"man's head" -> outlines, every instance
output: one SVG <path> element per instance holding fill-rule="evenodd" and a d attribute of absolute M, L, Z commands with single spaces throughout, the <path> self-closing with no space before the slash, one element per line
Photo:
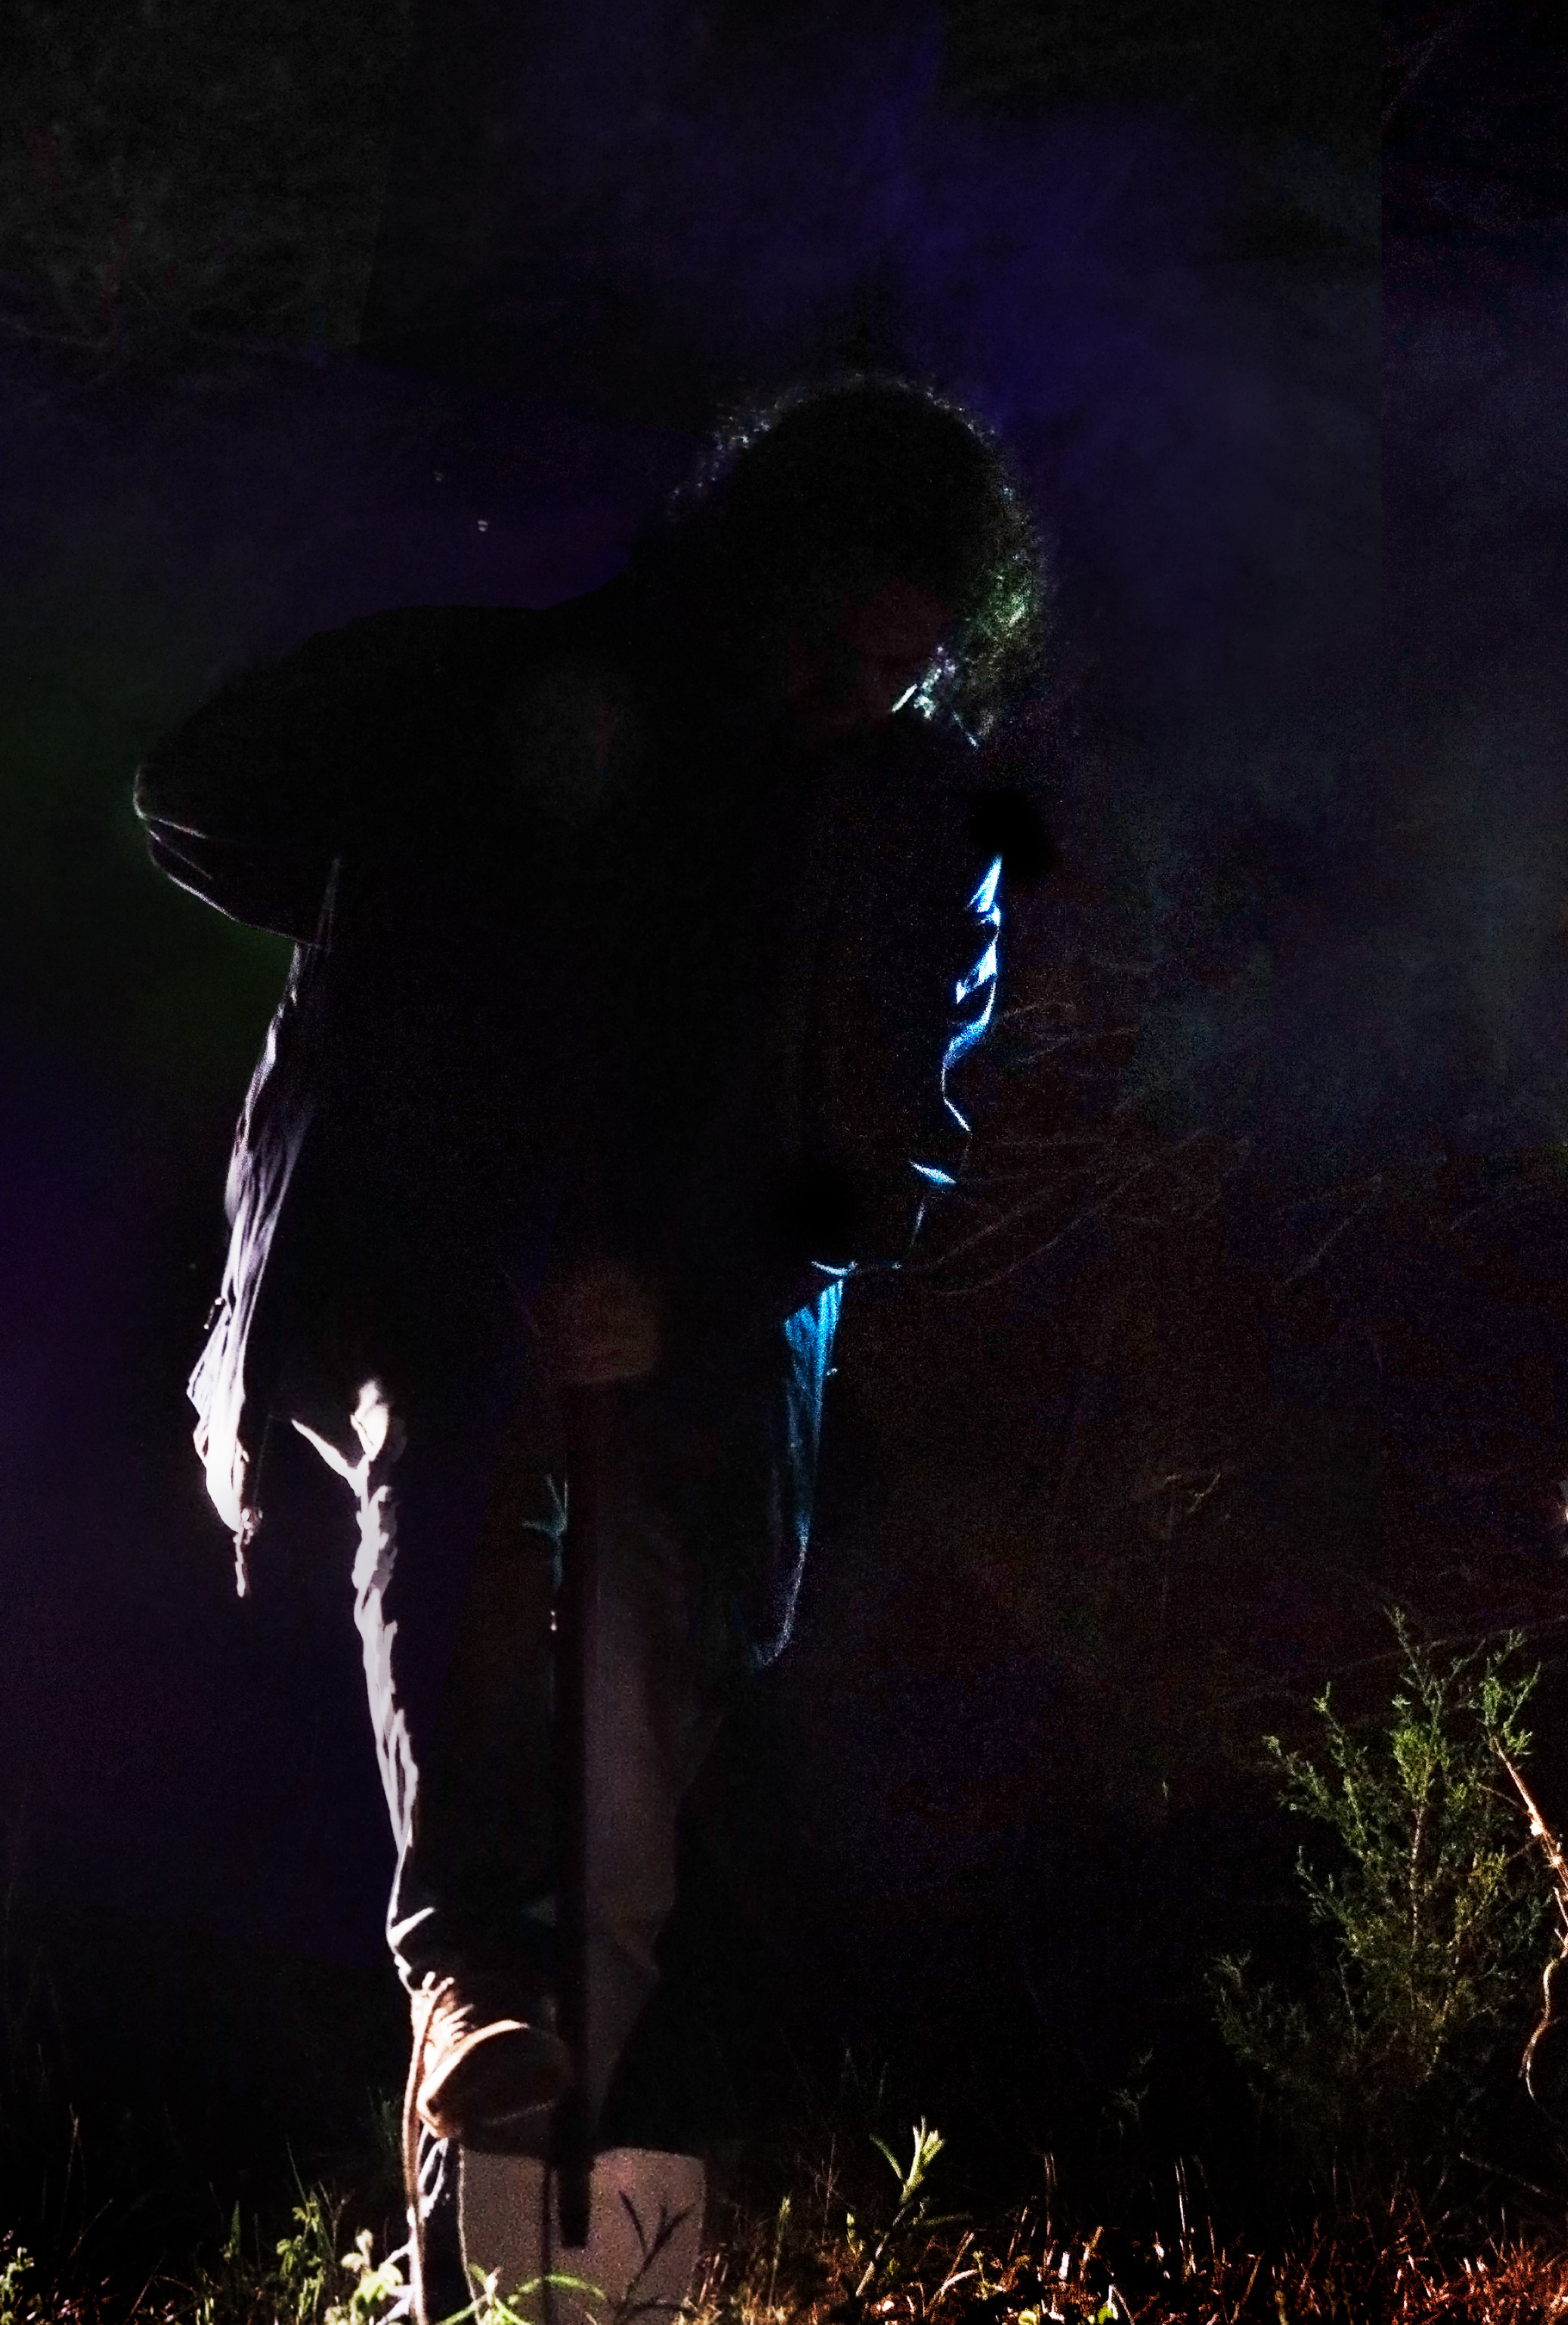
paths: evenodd
<path fill-rule="evenodd" d="M 731 422 L 716 439 L 699 470 L 635 546 L 633 566 L 748 690 L 775 704 L 807 743 L 821 743 L 884 719 L 916 689 L 923 704 L 951 707 L 974 731 L 983 731 L 1039 667 L 1046 586 L 1038 536 L 997 445 L 979 422 L 934 392 L 905 380 L 856 376 L 797 388 Z"/>
<path fill-rule="evenodd" d="M 801 619 L 785 635 L 783 695 L 799 740 L 811 748 L 884 724 L 932 672 L 943 639 L 955 622 L 954 608 L 935 594 L 895 575 L 863 597 L 847 592 L 831 611 L 831 625 L 825 634 Z"/>

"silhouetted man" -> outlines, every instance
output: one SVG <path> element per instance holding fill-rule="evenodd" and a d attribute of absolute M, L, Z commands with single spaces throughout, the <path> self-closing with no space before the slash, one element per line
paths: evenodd
<path fill-rule="evenodd" d="M 906 383 L 853 380 L 794 393 L 727 433 L 608 586 L 546 611 L 423 607 L 369 616 L 234 682 L 150 754 L 135 793 L 156 862 L 222 911 L 297 940 L 292 968 L 240 1122 L 227 1196 L 233 1238 L 214 1329 L 190 1384 L 210 1495 L 234 1531 L 243 1593 L 269 1423 L 292 1422 L 345 1478 L 357 1501 L 356 1612 L 398 1861 L 386 1927 L 415 2029 L 405 2117 L 416 2262 L 422 2213 L 413 2142 L 522 2143 L 580 2068 L 591 2118 L 656 1981 L 653 1946 L 673 1905 L 675 1815 L 734 1690 L 787 1639 L 807 1541 L 824 1382 L 846 1275 L 905 1256 L 932 1195 L 956 1174 L 967 1131 L 945 1078 L 992 1008 L 998 874 L 973 816 L 980 782 L 973 740 L 1030 663 L 1040 609 L 1035 538 L 994 444 L 966 414 Z M 551 1635 L 571 1476 L 563 1399 L 590 1415 L 597 1584 L 586 1660 L 588 2035 L 574 2062 L 558 2024 Z"/>

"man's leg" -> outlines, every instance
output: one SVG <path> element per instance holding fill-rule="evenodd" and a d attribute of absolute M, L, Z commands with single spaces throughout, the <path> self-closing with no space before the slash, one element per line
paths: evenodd
<path fill-rule="evenodd" d="M 679 1433 L 661 1382 L 626 1385 L 612 1393 L 597 1447 L 595 1589 L 587 1637 L 587 2031 L 585 2078 L 590 2120 L 597 2122 L 617 2064 L 659 1982 L 654 1944 L 675 1908 L 678 1812 L 722 1723 L 722 1705 L 704 1663 L 700 1639 L 700 1579 L 683 1522 L 678 1459 Z"/>
<path fill-rule="evenodd" d="M 359 1541 L 353 1570 L 355 1606 L 378 1761 L 399 1857 L 387 1916 L 388 1940 L 401 1979 L 412 1996 L 457 1971 L 522 1973 L 531 1964 L 547 1987 L 552 1968 L 547 1931 L 552 1882 L 552 1621 L 564 1514 L 563 1493 L 538 1455 L 536 1399 L 525 1388 L 508 1432 L 475 1490 L 475 1449 L 461 1433 L 410 1431 L 376 1383 L 365 1388 L 352 1422 L 359 1460 L 296 1422 L 355 1492 Z"/>
<path fill-rule="evenodd" d="M 410 1839 L 401 1855 L 387 1926 L 407 1985 L 451 1974 L 555 1987 L 553 1837 L 559 1774 L 552 1721 L 553 1626 L 570 1496 L 560 1403 L 543 1376 L 525 1383 L 503 1445 L 452 1648 L 428 1767 L 414 1793 Z M 597 1397 L 594 1579 L 585 1636 L 587 1986 L 585 2097 L 595 2121 L 620 2056 L 659 1983 L 654 1944 L 674 1909 L 678 1813 L 721 1724 L 722 1704 L 702 1655 L 698 1572 L 684 1525 L 690 1458 L 664 1383 L 656 1379 L 602 1390 Z M 362 1608 L 367 1664 L 381 1653 L 389 1602 Z"/>
<path fill-rule="evenodd" d="M 477 1498 L 475 1450 L 463 1430 L 409 1429 L 374 1385 L 362 1394 L 350 1438 L 304 1431 L 354 1489 L 359 1524 L 354 1595 L 377 1752 L 400 1856 L 388 1914 L 388 1941 L 415 2007 L 449 1980 L 515 2000 L 517 2018 L 548 2024 L 553 1983 L 554 1765 L 551 1718 L 552 1613 L 565 1516 L 559 1410 L 546 1381 L 525 1379 L 498 1453 L 493 1445 Z M 677 1811 L 717 1731 L 722 1713 L 699 1652 L 696 1573 L 682 1527 L 678 1432 L 658 1383 L 623 1385 L 608 1400 L 599 1451 L 598 1585 L 587 1636 L 589 1995 L 586 2095 L 596 2117 L 621 2054 L 657 1983 L 654 1944 L 674 1905 Z M 456 2177 L 417 2118 L 419 2059 L 414 2061 L 406 2111 L 411 2201 L 437 2243 Z M 415 2182 L 436 2200 L 427 2213 Z"/>
<path fill-rule="evenodd" d="M 349 1431 L 302 1429 L 355 1492 L 359 1539 L 354 1567 L 355 1603 L 378 1758 L 399 1857 L 386 1923 L 395 1965 L 411 1996 L 415 2036 L 404 2108 L 404 2154 L 418 2315 L 441 2315 L 467 2301 L 456 2228 L 456 2148 L 431 2123 L 430 2096 L 503 2114 L 520 2103 L 549 2107 L 570 2065 L 550 2023 L 554 1975 L 549 1920 L 552 1888 L 551 1621 L 563 1505 L 544 1463 L 548 1408 L 525 1380 L 499 1453 L 461 1411 L 450 1424 L 408 1428 L 376 1385 L 366 1385 Z"/>
<path fill-rule="evenodd" d="M 558 1773 L 552 1724 L 552 1606 L 559 1588 L 568 1498 L 558 1483 L 565 1459 L 559 1403 L 542 1379 L 520 1396 L 497 1467 L 449 1663 L 437 1727 L 400 1860 L 387 1926 L 407 1986 L 453 1973 L 554 1986 L 553 1831 Z M 654 1944 L 674 1909 L 678 1811 L 719 1728 L 723 1710 L 700 1643 L 699 1577 L 684 1525 L 682 1432 L 663 1384 L 655 1379 L 600 1393 L 595 1437 L 595 1589 L 585 1627 L 588 2017 L 584 2092 L 595 2120 L 622 2052 L 659 1983 Z M 357 1591 L 375 1700 L 382 1657 L 397 1650 L 385 1639 L 390 1598 L 370 1604 Z M 411 1756 L 404 1728 L 382 1748 L 400 1767 Z"/>

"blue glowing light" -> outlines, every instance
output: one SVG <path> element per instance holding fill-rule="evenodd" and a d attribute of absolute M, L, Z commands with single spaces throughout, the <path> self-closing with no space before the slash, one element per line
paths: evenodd
<path fill-rule="evenodd" d="M 970 908 L 979 914 L 989 916 L 997 912 L 997 895 L 1002 867 L 1002 859 L 999 855 L 994 860 L 970 901 Z"/>
<path fill-rule="evenodd" d="M 973 968 L 957 983 L 954 1001 L 961 1003 L 977 991 L 981 985 L 994 980 L 997 974 L 997 944 L 994 939 Z"/>

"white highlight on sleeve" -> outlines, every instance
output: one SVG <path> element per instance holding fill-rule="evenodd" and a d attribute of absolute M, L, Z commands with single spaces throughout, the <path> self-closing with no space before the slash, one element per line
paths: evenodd
<path fill-rule="evenodd" d="M 993 861 L 970 901 L 970 909 L 980 914 L 989 914 L 995 908 L 997 889 L 1002 870 L 1002 858 L 998 856 Z"/>
<path fill-rule="evenodd" d="M 997 974 L 997 951 L 994 939 L 981 958 L 955 987 L 955 1000 L 961 1003 L 979 989 L 981 985 L 995 980 Z"/>

